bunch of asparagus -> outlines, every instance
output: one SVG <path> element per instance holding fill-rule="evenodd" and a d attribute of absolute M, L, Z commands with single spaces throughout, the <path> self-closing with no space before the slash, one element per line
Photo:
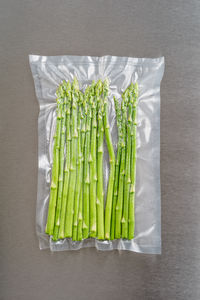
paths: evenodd
<path fill-rule="evenodd" d="M 136 128 L 138 89 L 138 84 L 131 84 L 122 95 L 121 108 L 118 100 L 114 98 L 118 131 L 118 143 L 116 160 L 109 127 L 108 116 L 108 102 L 109 84 L 107 78 L 103 83 L 100 79 L 96 84 L 93 80 L 91 85 L 87 87 L 84 93 L 80 91 L 78 82 L 75 77 L 72 83 L 63 81 L 57 90 L 57 120 L 54 138 L 52 175 L 48 215 L 45 233 L 51 235 L 54 241 L 65 238 L 70 238 L 74 241 L 79 241 L 90 237 L 100 239 L 114 240 L 119 238 L 134 239 L 134 209 L 135 187 L 136 155 Z M 110 159 L 110 171 L 105 209 L 104 204 L 103 167 L 104 135 L 106 142 Z"/>

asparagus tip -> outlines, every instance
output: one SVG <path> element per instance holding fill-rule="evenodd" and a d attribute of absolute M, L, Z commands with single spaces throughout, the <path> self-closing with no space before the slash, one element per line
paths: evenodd
<path fill-rule="evenodd" d="M 79 90 L 79 85 L 78 81 L 76 77 L 74 77 L 73 84 L 72 82 L 74 90 Z"/>
<path fill-rule="evenodd" d="M 134 86 L 134 91 L 137 98 L 138 96 L 138 83 L 136 82 Z"/>
<path fill-rule="evenodd" d="M 109 86 L 109 81 L 107 77 L 104 81 L 103 86 L 103 92 L 104 98 L 105 100 L 108 96 Z"/>

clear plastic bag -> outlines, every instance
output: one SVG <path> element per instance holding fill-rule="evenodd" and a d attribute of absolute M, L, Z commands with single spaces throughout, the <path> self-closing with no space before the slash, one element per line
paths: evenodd
<path fill-rule="evenodd" d="M 100 57 L 80 56 L 44 56 L 30 55 L 29 59 L 35 85 L 35 89 L 40 108 L 38 123 L 38 185 L 36 219 L 36 229 L 39 240 L 39 245 L 40 249 L 50 248 L 53 251 L 58 251 L 78 249 L 85 247 L 95 247 L 100 250 L 111 250 L 115 249 L 124 250 L 128 250 L 143 253 L 161 254 L 161 224 L 160 193 L 160 83 L 162 79 L 164 71 L 164 57 L 152 59 L 146 58 L 138 58 L 107 56 Z M 75 75 L 79 82 L 81 91 L 94 80 L 109 78 L 110 86 L 108 113 L 113 145 L 116 151 L 118 139 L 115 110 L 113 100 L 113 96 L 120 100 L 122 94 L 131 82 L 138 82 L 139 88 L 138 111 L 137 140 L 136 182 L 135 209 L 135 230 L 134 239 L 130 240 L 121 239 L 112 241 L 108 240 L 99 240 L 92 238 L 76 242 L 66 238 L 62 240 L 54 241 L 45 232 L 49 200 L 53 154 L 53 139 L 56 123 L 56 89 L 63 80 L 73 80 Z M 104 143 L 104 190 L 107 191 L 107 186 L 109 174 L 109 159 L 106 145 Z"/>

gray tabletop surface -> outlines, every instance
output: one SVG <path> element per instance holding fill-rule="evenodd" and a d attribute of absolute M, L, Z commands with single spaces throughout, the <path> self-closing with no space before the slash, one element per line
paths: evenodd
<path fill-rule="evenodd" d="M 127 299 L 153 299 L 160 300 L 189 299 L 196 300 L 200 299 L 200 149 L 200 0 L 176 0 L 172 1 L 156 0 L 147 1 L 141 0 L 99 0 L 92 1 L 70 0 L 40 0 L 0 0 L 0 202 L 1 262 L 0 299 L 5 300 L 52 300 Z M 44 55 L 86 55 L 99 56 L 108 54 L 112 55 L 142 57 L 152 57 L 165 56 L 166 62 L 165 74 L 161 86 L 161 174 L 162 206 L 162 255 L 145 255 L 128 252 L 99 252 L 92 248 L 74 252 L 65 252 L 53 254 L 48 251 L 39 251 L 35 229 L 35 213 L 37 186 L 37 119 L 39 110 L 28 60 L 30 53 Z"/>

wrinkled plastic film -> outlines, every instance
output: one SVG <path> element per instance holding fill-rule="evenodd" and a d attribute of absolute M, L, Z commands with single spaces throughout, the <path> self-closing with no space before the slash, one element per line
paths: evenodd
<path fill-rule="evenodd" d="M 127 250 L 144 253 L 153 253 L 157 254 L 161 253 L 161 229 L 160 188 L 160 83 L 163 76 L 164 68 L 164 57 L 154 59 L 107 56 L 100 57 L 80 56 L 44 56 L 30 55 L 29 59 L 35 85 L 35 89 L 40 108 L 38 123 L 38 186 L 36 216 L 36 229 L 39 240 L 40 249 L 50 248 L 53 251 L 59 251 L 77 249 L 84 247 L 95 247 L 100 250 L 110 250 L 114 249 Z M 138 82 L 139 88 L 138 111 L 137 143 L 136 179 L 135 212 L 135 236 L 133 240 L 127 240 L 101 241 L 89 238 L 80 242 L 73 242 L 69 239 L 60 240 L 55 242 L 45 233 L 45 229 L 48 209 L 51 179 L 51 173 L 53 158 L 53 139 L 56 123 L 56 90 L 59 85 L 64 79 L 72 81 L 75 75 L 79 82 L 81 91 L 86 89 L 84 88 L 94 80 L 109 78 L 110 85 L 109 102 L 108 109 L 110 128 L 113 144 L 116 152 L 118 139 L 115 111 L 113 96 L 116 96 L 117 99 L 121 99 L 121 95 L 131 82 Z M 104 143 L 104 189 L 106 193 L 109 174 L 109 161 L 106 143 Z"/>

